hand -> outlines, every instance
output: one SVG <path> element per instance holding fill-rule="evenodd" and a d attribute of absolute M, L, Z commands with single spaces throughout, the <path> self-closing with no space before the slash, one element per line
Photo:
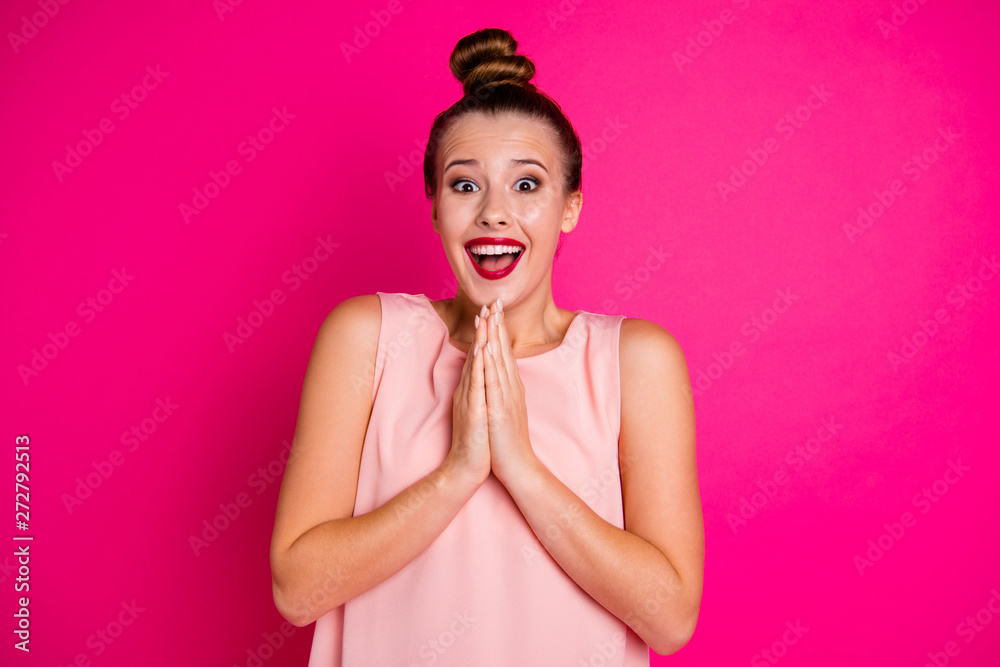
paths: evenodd
<path fill-rule="evenodd" d="M 523 467 L 537 461 L 530 443 L 524 389 L 509 340 L 500 304 L 494 302 L 489 310 L 487 337 L 488 349 L 482 350 L 485 366 L 485 390 L 487 410 L 489 447 L 492 471 L 502 482 Z"/>
<path fill-rule="evenodd" d="M 453 400 L 453 435 L 451 448 L 445 464 L 458 466 L 477 483 L 484 481 L 491 471 L 490 447 L 487 426 L 487 409 L 484 379 L 484 367 L 485 345 L 487 341 L 487 324 L 485 318 L 480 315 L 474 341 L 470 347 Z M 484 305 L 481 314 L 487 312 Z"/>

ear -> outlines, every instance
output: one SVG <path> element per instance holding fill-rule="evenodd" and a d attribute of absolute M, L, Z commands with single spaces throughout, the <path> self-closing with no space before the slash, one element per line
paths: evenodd
<path fill-rule="evenodd" d="M 579 217 L 582 207 L 582 191 L 578 190 L 568 197 L 562 223 L 560 228 L 562 232 L 567 233 L 572 231 L 578 223 Z"/>

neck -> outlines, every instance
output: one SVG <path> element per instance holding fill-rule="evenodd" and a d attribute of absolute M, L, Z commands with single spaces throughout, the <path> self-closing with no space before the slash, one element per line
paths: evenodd
<path fill-rule="evenodd" d="M 545 282 L 534 291 L 523 298 L 510 303 L 500 295 L 503 302 L 504 320 L 514 354 L 536 351 L 539 347 L 550 347 L 561 342 L 568 324 L 565 317 L 553 300 L 548 274 Z M 450 317 L 450 335 L 455 340 L 471 343 L 474 339 L 475 316 L 479 314 L 483 305 L 491 307 L 495 298 L 486 303 L 476 302 L 459 286 L 456 296 L 451 302 L 448 309 Z"/>

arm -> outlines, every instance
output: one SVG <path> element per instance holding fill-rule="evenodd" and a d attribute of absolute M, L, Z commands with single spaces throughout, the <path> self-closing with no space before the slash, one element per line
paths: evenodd
<path fill-rule="evenodd" d="M 655 651 L 663 656 L 677 651 L 687 643 L 694 632 L 701 601 L 704 564 L 704 530 L 695 459 L 695 430 L 693 404 L 684 389 L 688 386 L 688 371 L 680 348 L 673 337 L 659 325 L 639 319 L 627 319 L 622 323 L 620 354 L 622 396 L 622 425 L 619 446 L 625 529 L 619 529 L 599 516 L 532 455 L 501 479 L 543 545 L 572 579 L 607 609 L 629 625 Z"/>
<path fill-rule="evenodd" d="M 277 610 L 289 621 L 300 628 L 391 576 L 417 556 L 443 531 L 481 483 L 468 474 L 468 467 L 456 465 L 451 454 L 440 467 L 375 510 L 360 516 L 353 516 L 363 443 L 372 407 L 373 372 L 381 319 L 380 303 L 377 294 L 349 298 L 332 311 L 320 328 L 305 377 L 299 413 L 290 458 L 282 480 L 270 550 L 273 594 Z"/>

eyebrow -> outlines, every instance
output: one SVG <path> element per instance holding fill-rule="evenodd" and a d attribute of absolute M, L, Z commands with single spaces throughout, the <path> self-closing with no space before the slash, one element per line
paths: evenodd
<path fill-rule="evenodd" d="M 510 162 L 511 165 L 528 164 L 536 165 L 548 173 L 547 168 L 539 161 L 532 159 L 512 159 Z M 461 159 L 459 160 L 454 160 L 447 165 L 444 171 L 447 172 L 452 166 L 467 165 L 477 165 L 479 164 L 478 160 L 472 159 Z"/>

